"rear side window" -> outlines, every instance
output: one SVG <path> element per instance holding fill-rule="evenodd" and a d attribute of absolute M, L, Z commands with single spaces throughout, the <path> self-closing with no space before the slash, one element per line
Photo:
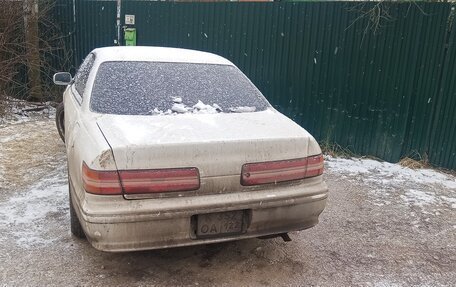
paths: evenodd
<path fill-rule="evenodd" d="M 104 62 L 99 67 L 92 91 L 90 107 L 93 112 L 112 114 L 137 115 L 150 115 L 193 112 L 193 113 L 216 112 L 249 112 L 265 110 L 269 105 L 257 88 L 249 81 L 243 73 L 233 66 L 186 63 L 138 62 L 119 62 Z"/>
<path fill-rule="evenodd" d="M 85 89 L 89 74 L 95 60 L 95 56 L 93 54 L 89 54 L 85 59 L 78 70 L 78 72 L 76 73 L 74 82 L 75 88 L 81 97 L 82 97 Z"/>

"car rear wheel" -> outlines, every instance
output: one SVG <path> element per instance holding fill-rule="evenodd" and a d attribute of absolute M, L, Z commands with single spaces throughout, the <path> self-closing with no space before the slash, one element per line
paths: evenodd
<path fill-rule="evenodd" d="M 64 105 L 62 101 L 57 107 L 56 110 L 56 126 L 60 136 L 63 142 L 65 142 L 65 137 L 64 118 Z"/>
<path fill-rule="evenodd" d="M 80 238 L 82 239 L 86 237 L 79 220 L 77 216 L 76 212 L 74 209 L 72 199 L 71 192 L 70 190 L 69 197 L 70 213 L 70 217 L 71 233 L 78 238 Z"/>

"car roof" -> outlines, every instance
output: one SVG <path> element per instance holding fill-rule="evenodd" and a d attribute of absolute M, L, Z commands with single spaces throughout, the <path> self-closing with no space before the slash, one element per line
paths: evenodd
<path fill-rule="evenodd" d="M 211 53 L 187 49 L 160 47 L 132 46 L 115 46 L 113 47 L 108 47 L 98 48 L 92 51 L 95 56 L 97 61 L 103 62 L 112 61 L 140 61 L 163 62 L 192 63 L 226 65 L 233 65 L 230 61 L 220 56 Z"/>

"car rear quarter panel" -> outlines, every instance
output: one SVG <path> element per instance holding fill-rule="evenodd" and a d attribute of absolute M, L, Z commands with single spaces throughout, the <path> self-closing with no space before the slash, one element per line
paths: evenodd
<path fill-rule="evenodd" d="M 77 194 L 76 195 L 79 200 L 84 200 L 86 195 L 82 183 L 82 166 L 84 161 L 91 169 L 100 170 L 116 170 L 115 160 L 111 150 L 103 135 L 96 124 L 96 121 L 92 119 L 89 115 L 81 114 L 80 121 L 80 127 L 76 138 L 73 145 L 68 147 L 68 161 L 69 177 L 71 180 Z"/>

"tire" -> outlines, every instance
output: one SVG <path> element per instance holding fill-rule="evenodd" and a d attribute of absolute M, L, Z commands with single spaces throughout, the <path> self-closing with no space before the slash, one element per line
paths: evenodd
<path fill-rule="evenodd" d="M 76 213 L 74 209 L 72 199 L 71 192 L 70 190 L 69 197 L 70 219 L 70 221 L 71 233 L 76 237 L 82 239 L 86 238 L 86 237 L 81 225 Z"/>
<path fill-rule="evenodd" d="M 56 126 L 59 134 L 63 142 L 65 142 L 65 135 L 64 116 L 64 105 L 62 101 L 57 107 L 56 110 Z"/>

